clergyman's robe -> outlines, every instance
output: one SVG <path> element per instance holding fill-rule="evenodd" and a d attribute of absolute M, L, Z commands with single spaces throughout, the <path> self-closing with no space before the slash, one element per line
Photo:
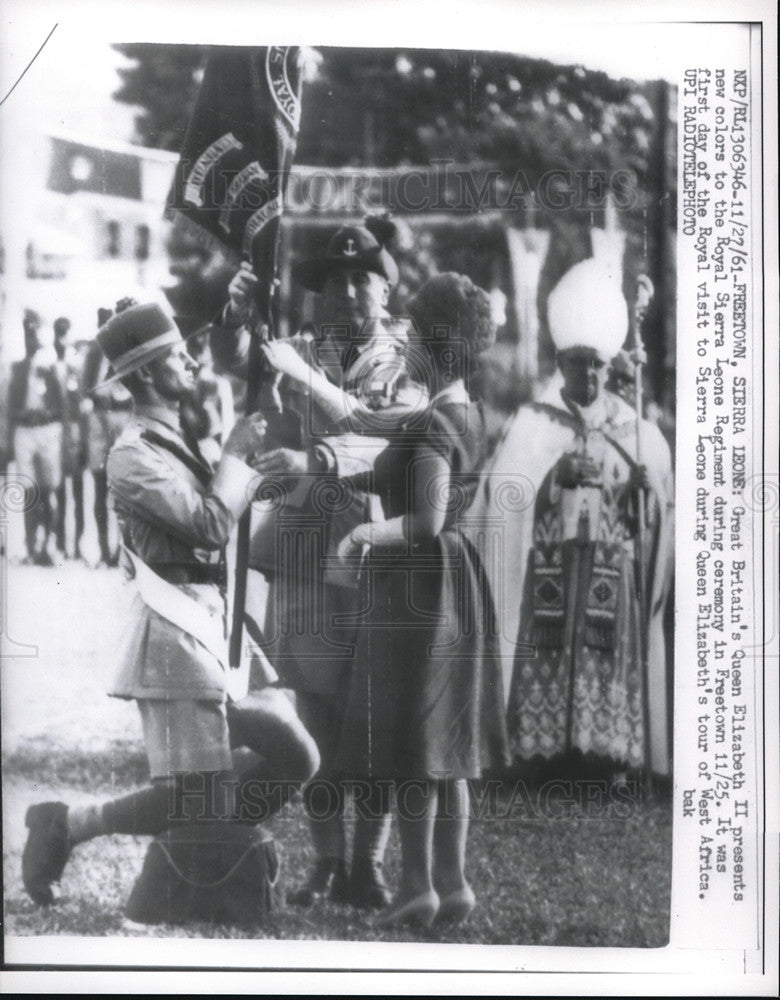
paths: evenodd
<path fill-rule="evenodd" d="M 646 627 L 650 762 L 654 773 L 669 774 L 666 661 L 662 621 L 673 565 L 673 487 L 670 451 L 657 426 L 644 420 L 641 426 L 641 461 L 648 469 L 650 489 L 646 493 L 646 527 L 642 540 L 644 589 L 648 623 L 644 627 L 639 605 L 636 491 L 630 487 L 631 471 L 637 460 L 636 413 L 619 398 L 605 391 L 587 410 L 567 406 L 560 393 L 561 379 L 554 379 L 537 402 L 520 407 L 484 474 L 481 494 L 468 516 L 471 532 L 483 553 L 497 606 L 510 738 L 516 759 L 549 758 L 574 750 L 609 759 L 622 766 L 639 767 L 645 762 L 641 630 Z M 587 453 L 600 469 L 600 485 L 564 489 L 558 481 L 557 462 L 568 452 Z"/>

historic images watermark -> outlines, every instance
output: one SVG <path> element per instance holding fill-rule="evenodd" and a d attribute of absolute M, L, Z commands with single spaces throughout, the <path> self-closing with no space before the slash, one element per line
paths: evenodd
<path fill-rule="evenodd" d="M 10 516 L 24 513 L 35 508 L 41 499 L 39 487 L 32 478 L 22 474 L 2 472 L 0 476 L 0 659 L 12 657 L 38 657 L 38 645 L 19 642 L 10 633 L 8 615 L 8 525 Z"/>
<path fill-rule="evenodd" d="M 641 204 L 642 194 L 636 173 L 629 169 L 551 169 L 536 177 L 522 169 L 508 170 L 493 166 L 464 166 L 445 158 L 432 160 L 426 166 L 392 169 L 296 167 L 291 171 L 284 199 L 285 214 L 357 216 L 373 212 L 473 214 L 484 212 L 521 212 L 533 210 L 599 212 L 611 201 L 618 210 L 630 210 Z M 204 174 L 197 191 L 183 182 L 182 188 L 199 208 L 214 202 L 216 191 L 231 190 L 230 209 L 236 212 L 257 210 L 268 202 L 270 193 L 279 191 L 281 175 L 259 170 L 232 170 L 227 162 Z M 192 164 L 184 159 L 175 168 L 186 181 Z"/>
<path fill-rule="evenodd" d="M 566 779 L 562 778 L 536 783 L 521 780 L 486 779 L 469 783 L 469 815 L 472 820 L 489 822 L 502 820 L 551 821 L 576 819 L 627 821 L 636 815 L 640 798 L 640 783 L 630 779 L 608 781 L 604 779 Z M 172 775 L 176 782 L 171 791 L 171 808 L 168 819 L 173 823 L 230 819 L 253 824 L 262 822 L 277 811 L 300 787 L 300 783 L 254 779 L 242 782 L 218 772 L 180 772 Z M 393 801 L 396 812 L 404 819 L 422 820 L 420 798 L 427 790 L 427 782 L 415 779 L 399 781 L 384 779 L 336 781 L 315 776 L 305 787 L 303 793 L 310 818 L 316 822 L 324 822 L 342 815 L 346 802 L 349 815 L 377 819 L 384 815 L 377 803 Z M 450 776 L 447 772 L 439 772 L 442 790 L 438 814 L 446 816 L 452 806 L 447 800 L 446 781 Z"/>

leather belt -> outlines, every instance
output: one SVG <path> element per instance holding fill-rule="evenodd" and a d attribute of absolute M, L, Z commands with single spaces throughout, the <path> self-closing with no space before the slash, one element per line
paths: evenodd
<path fill-rule="evenodd" d="M 28 428 L 32 428 L 45 426 L 49 424 L 62 422 L 61 418 L 54 417 L 50 413 L 41 411 L 28 411 L 20 415 L 16 420 L 16 425 Z"/>
<path fill-rule="evenodd" d="M 214 584 L 221 587 L 226 587 L 227 581 L 226 567 L 224 563 L 210 563 L 175 561 L 150 562 L 149 567 L 163 579 L 172 584 Z"/>

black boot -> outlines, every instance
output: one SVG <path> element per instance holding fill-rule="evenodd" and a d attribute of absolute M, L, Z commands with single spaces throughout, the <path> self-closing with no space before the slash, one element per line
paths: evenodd
<path fill-rule="evenodd" d="M 40 905 L 47 905 L 53 902 L 54 896 L 51 887 L 52 883 L 59 882 L 71 850 L 67 826 L 67 806 L 60 802 L 47 802 L 31 806 L 26 812 L 25 823 L 29 831 L 22 857 L 22 876 L 25 889 L 33 900 Z"/>
<path fill-rule="evenodd" d="M 350 902 L 349 881 L 345 864 L 343 860 L 325 858 L 317 861 L 313 871 L 305 885 L 288 896 L 288 902 L 298 906 L 310 907 L 317 901 L 327 899 L 336 903 L 346 903 Z"/>
<path fill-rule="evenodd" d="M 350 894 L 350 900 L 353 906 L 362 909 L 381 909 L 389 903 L 391 898 L 390 891 L 384 880 L 381 862 L 365 859 L 354 860 L 349 884 Z"/>

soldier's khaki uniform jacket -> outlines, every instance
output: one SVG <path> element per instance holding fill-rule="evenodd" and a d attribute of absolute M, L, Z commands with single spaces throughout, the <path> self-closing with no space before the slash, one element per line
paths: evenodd
<path fill-rule="evenodd" d="M 221 702 L 225 697 L 225 664 L 219 650 L 209 649 L 194 635 L 170 620 L 164 599 L 165 587 L 173 586 L 202 610 L 205 622 L 218 626 L 224 638 L 225 608 L 224 588 L 217 581 L 226 543 L 236 520 L 222 500 L 208 489 L 213 473 L 207 462 L 187 445 L 177 425 L 176 415 L 164 408 L 138 407 L 135 417 L 110 451 L 107 466 L 108 479 L 125 546 L 162 579 L 163 598 L 157 611 L 138 594 L 134 600 L 119 670 L 110 693 L 116 697 L 171 700 L 191 699 Z M 226 455 L 232 477 L 249 489 L 255 473 L 241 461 Z M 128 572 L 132 573 L 131 561 L 126 558 Z"/>
<path fill-rule="evenodd" d="M 368 321 L 363 338 L 350 349 L 351 360 L 344 370 L 345 344 L 330 335 L 319 340 L 308 334 L 297 334 L 288 341 L 310 366 L 346 391 L 358 405 L 343 414 L 325 411 L 303 388 L 283 378 L 280 391 L 286 408 L 299 416 L 303 447 L 316 453 L 319 471 L 297 477 L 291 490 L 254 510 L 249 563 L 271 581 L 264 625 L 265 650 L 287 686 L 301 692 L 336 695 L 353 663 L 353 648 L 356 626 L 338 623 L 364 606 L 356 569 L 341 566 L 336 554 L 339 541 L 356 525 L 382 517 L 379 501 L 368 490 L 374 460 L 404 423 L 427 409 L 427 391 L 407 373 L 408 328 L 406 321 L 387 316 Z M 245 369 L 249 346 L 248 332 L 243 328 L 218 330 L 212 338 L 212 353 L 223 367 L 240 373 Z"/>

